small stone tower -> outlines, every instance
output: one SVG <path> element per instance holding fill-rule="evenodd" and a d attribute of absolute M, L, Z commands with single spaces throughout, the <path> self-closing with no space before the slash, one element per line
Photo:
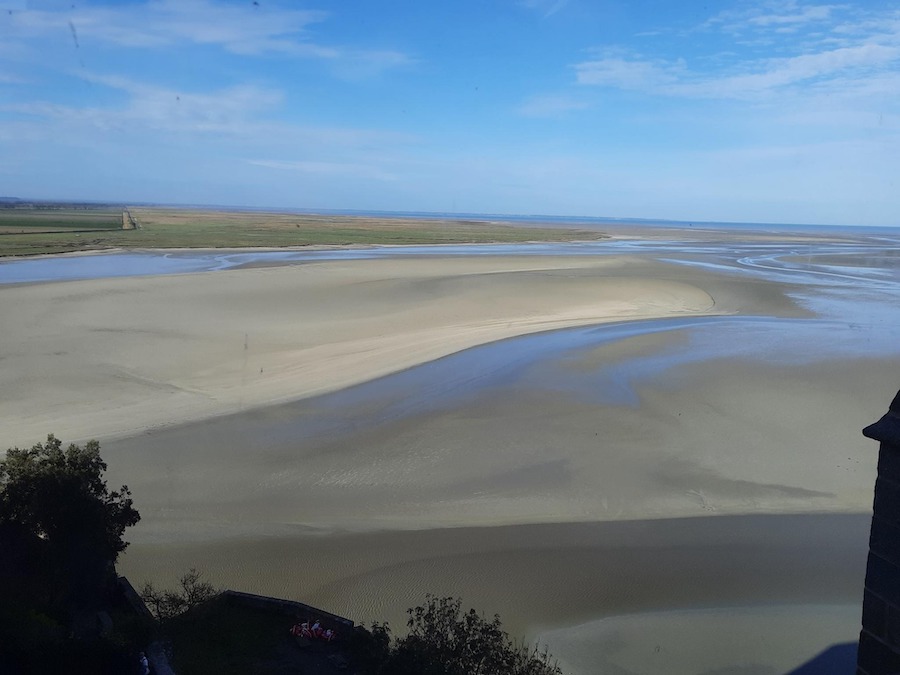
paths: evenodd
<path fill-rule="evenodd" d="M 878 421 L 862 430 L 864 435 L 880 442 L 878 465 L 862 613 L 862 627 L 858 649 L 857 675 L 895 675 L 900 673 L 900 391 L 891 403 L 888 413 Z"/>

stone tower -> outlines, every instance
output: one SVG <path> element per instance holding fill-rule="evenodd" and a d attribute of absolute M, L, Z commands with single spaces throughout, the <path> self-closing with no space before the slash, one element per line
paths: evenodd
<path fill-rule="evenodd" d="M 862 621 L 857 664 L 857 675 L 884 675 L 900 673 L 900 391 L 891 404 L 888 412 L 879 421 L 863 429 L 863 435 L 880 442 L 878 465 L 863 604 Z"/>

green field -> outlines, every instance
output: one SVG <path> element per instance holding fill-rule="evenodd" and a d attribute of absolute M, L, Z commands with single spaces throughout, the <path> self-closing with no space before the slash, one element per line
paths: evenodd
<path fill-rule="evenodd" d="M 58 231 L 87 230 L 113 230 L 122 228 L 122 208 L 92 208 L 74 209 L 70 208 L 38 209 L 21 209 L 9 208 L 0 210 L 0 235 L 47 233 Z"/>
<path fill-rule="evenodd" d="M 156 208 L 129 209 L 138 224 L 138 229 L 122 230 L 122 208 L 97 207 L 82 209 L 0 209 L 0 256 L 15 256 L 117 248 L 217 248 L 363 245 L 476 243 L 590 240 L 606 238 L 598 231 L 569 228 L 524 226 L 508 223 L 450 219 L 387 218 L 364 216 L 306 215 L 262 212 L 241 212 Z"/>

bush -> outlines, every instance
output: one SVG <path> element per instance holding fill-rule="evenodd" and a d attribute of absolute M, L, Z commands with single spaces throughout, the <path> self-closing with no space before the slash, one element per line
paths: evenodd
<path fill-rule="evenodd" d="M 354 662 L 365 667 L 366 672 L 374 674 L 381 673 L 386 673 L 385 667 L 388 663 L 391 656 L 391 631 L 387 624 L 372 623 L 371 629 L 367 629 L 363 626 L 356 626 L 349 636 L 346 644 Z"/>
<path fill-rule="evenodd" d="M 198 570 L 192 568 L 179 579 L 180 590 L 175 591 L 167 590 L 157 590 L 151 582 L 146 582 L 140 592 L 140 596 L 151 612 L 158 621 L 164 622 L 176 617 L 211 599 L 220 593 L 211 583 L 200 581 L 202 575 Z"/>
<path fill-rule="evenodd" d="M 396 641 L 385 654 L 377 648 L 390 640 L 389 631 L 386 626 L 374 624 L 368 646 L 374 659 L 364 664 L 370 674 L 413 675 L 560 675 L 561 671 L 546 650 L 540 651 L 536 647 L 515 643 L 503 629 L 498 615 L 488 620 L 473 609 L 461 612 L 461 599 L 448 597 L 440 598 L 428 595 L 424 605 L 409 609 L 408 635 Z"/>

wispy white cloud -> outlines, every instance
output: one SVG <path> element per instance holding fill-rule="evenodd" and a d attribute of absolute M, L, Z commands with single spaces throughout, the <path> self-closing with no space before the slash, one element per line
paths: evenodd
<path fill-rule="evenodd" d="M 153 0 L 147 3 L 114 6 L 74 7 L 69 11 L 32 10 L 13 14 L 10 19 L 13 28 L 19 35 L 34 36 L 54 31 L 71 24 L 82 41 L 96 40 L 125 47 L 152 47 L 167 46 L 185 42 L 221 46 L 230 51 L 243 54 L 286 51 L 311 48 L 305 42 L 307 26 L 327 18 L 323 12 L 279 9 L 256 11 L 252 4 L 218 4 L 205 0 Z"/>
<path fill-rule="evenodd" d="M 685 67 L 683 61 L 677 61 L 673 63 L 645 60 L 638 57 L 624 56 L 613 52 L 597 58 L 575 64 L 576 80 L 578 84 L 611 87 L 629 90 L 654 90 L 662 86 L 676 83 L 679 79 L 679 72 L 683 72 Z"/>
<path fill-rule="evenodd" d="M 280 103 L 283 97 L 281 91 L 249 85 L 240 85 L 209 92 L 193 92 L 165 88 L 114 76 L 83 74 L 83 79 L 121 91 L 128 95 L 128 102 L 122 107 L 80 107 L 42 102 L 19 103 L 0 106 L 0 110 L 31 116 L 53 119 L 66 124 L 87 125 L 102 129 L 139 129 L 175 132 L 191 131 L 195 132 L 236 133 L 256 114 Z"/>
<path fill-rule="evenodd" d="M 716 27 L 734 33 L 742 33 L 747 31 L 772 28 L 781 32 L 793 32 L 810 25 L 830 21 L 835 10 L 842 9 L 840 5 L 805 4 L 792 0 L 774 2 L 766 2 L 739 9 L 732 9 L 723 11 L 706 21 L 704 27 Z"/>
<path fill-rule="evenodd" d="M 682 59 L 671 62 L 615 56 L 594 59 L 575 64 L 576 80 L 578 84 L 644 91 L 670 96 L 722 99 L 744 99 L 777 94 L 795 86 L 808 85 L 823 89 L 829 84 L 835 88 L 851 91 L 893 69 L 900 60 L 900 46 L 872 43 L 843 47 L 788 57 L 736 61 L 730 72 L 690 70 Z"/>
<path fill-rule="evenodd" d="M 250 83 L 200 91 L 185 88 L 175 89 L 112 75 L 93 73 L 76 73 L 79 77 L 93 84 L 119 92 L 125 100 L 104 106 L 81 106 L 37 100 L 0 104 L 0 139 L 40 141 L 76 144 L 138 142 L 142 144 L 155 142 L 170 143 L 182 138 L 194 143 L 206 142 L 222 147 L 245 145 L 261 150 L 298 148 L 334 157 L 369 152 L 377 156 L 387 148 L 401 148 L 419 142 L 412 134 L 383 130 L 352 127 L 313 125 L 283 121 L 284 95 L 282 90 Z"/>
<path fill-rule="evenodd" d="M 833 35 L 855 38 L 867 38 L 876 36 L 886 40 L 897 42 L 900 38 L 900 8 L 881 12 L 858 13 L 847 17 L 842 21 L 836 22 L 829 30 Z"/>
<path fill-rule="evenodd" d="M 342 162 L 307 160 L 278 160 L 255 159 L 247 161 L 250 165 L 282 171 L 292 171 L 310 174 L 333 176 L 347 175 L 384 181 L 394 181 L 398 179 L 396 175 L 374 165 L 351 162 Z"/>
<path fill-rule="evenodd" d="M 151 0 L 147 3 L 94 7 L 75 7 L 67 11 L 32 10 L 14 13 L 7 18 L 12 33 L 20 39 L 71 32 L 83 46 L 95 41 L 123 48 L 148 49 L 189 45 L 218 47 L 226 51 L 243 56 L 279 56 L 322 59 L 334 63 L 348 72 L 371 75 L 387 69 L 412 63 L 413 59 L 398 50 L 371 50 L 353 46 L 321 44 L 312 33 L 314 25 L 327 21 L 331 15 L 322 11 L 284 8 L 263 3 L 225 3 L 208 0 Z"/>
<path fill-rule="evenodd" d="M 531 97 L 516 109 L 520 114 L 527 117 L 546 118 L 560 117 L 573 111 L 585 109 L 589 107 L 586 102 L 564 94 L 548 94 Z"/>
<path fill-rule="evenodd" d="M 568 4 L 568 0 L 520 0 L 521 5 L 529 9 L 537 11 L 545 18 L 552 16 L 561 10 Z"/>
<path fill-rule="evenodd" d="M 805 24 L 816 21 L 825 21 L 830 17 L 832 6 L 807 6 L 801 8 L 797 11 L 792 13 L 760 14 L 748 18 L 748 22 L 755 25 L 762 26 L 773 25 L 777 26 Z"/>
<path fill-rule="evenodd" d="M 738 98 L 775 93 L 787 87 L 804 83 L 840 82 L 845 85 L 847 80 L 865 80 L 874 71 L 892 64 L 900 58 L 900 48 L 874 44 L 867 44 L 790 57 L 764 60 L 755 64 L 757 72 L 720 77 L 699 78 L 694 82 L 681 82 L 669 88 L 670 93 L 718 98 Z"/>

